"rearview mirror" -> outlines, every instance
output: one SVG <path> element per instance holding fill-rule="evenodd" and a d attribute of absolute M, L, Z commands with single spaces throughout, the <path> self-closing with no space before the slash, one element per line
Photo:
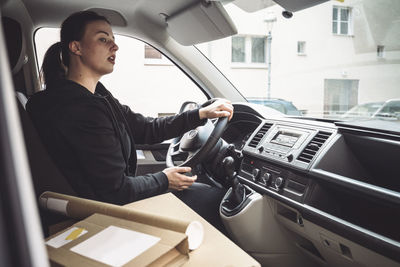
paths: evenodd
<path fill-rule="evenodd" d="M 197 103 L 192 101 L 187 101 L 183 103 L 180 109 L 179 113 L 181 113 L 185 111 L 196 109 L 200 107 L 201 106 Z"/>

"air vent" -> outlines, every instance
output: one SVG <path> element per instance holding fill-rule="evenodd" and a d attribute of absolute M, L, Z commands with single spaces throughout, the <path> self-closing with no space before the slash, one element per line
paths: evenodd
<path fill-rule="evenodd" d="M 330 137 L 331 133 L 328 132 L 324 132 L 320 131 L 311 141 L 302 152 L 297 159 L 306 163 L 310 163 L 315 155 L 328 138 Z"/>
<path fill-rule="evenodd" d="M 259 143 L 264 136 L 266 132 L 270 129 L 273 124 L 267 123 L 266 122 L 263 126 L 257 133 L 250 142 L 249 145 L 251 147 L 256 148 Z"/>

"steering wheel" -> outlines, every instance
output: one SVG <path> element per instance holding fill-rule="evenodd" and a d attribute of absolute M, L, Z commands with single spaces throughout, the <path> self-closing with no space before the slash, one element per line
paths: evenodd
<path fill-rule="evenodd" d="M 183 163 L 177 166 L 188 166 L 193 168 L 204 160 L 209 153 L 215 146 L 225 130 L 228 123 L 228 117 L 220 117 L 214 125 L 210 119 L 208 119 L 205 125 L 197 127 L 197 128 L 189 131 L 180 137 L 173 139 L 169 147 L 166 158 L 166 163 L 167 167 L 175 167 L 174 159 L 186 157 Z M 215 98 L 212 98 L 201 105 L 201 107 L 206 107 L 219 99 Z"/>

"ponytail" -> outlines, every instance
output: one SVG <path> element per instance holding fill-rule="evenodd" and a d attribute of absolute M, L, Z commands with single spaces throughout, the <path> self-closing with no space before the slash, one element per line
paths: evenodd
<path fill-rule="evenodd" d="M 66 68 L 62 61 L 61 55 L 62 47 L 61 42 L 57 42 L 50 47 L 45 54 L 43 61 L 41 72 L 42 83 L 44 84 L 46 89 L 54 85 L 60 80 L 65 79 L 66 73 Z"/>

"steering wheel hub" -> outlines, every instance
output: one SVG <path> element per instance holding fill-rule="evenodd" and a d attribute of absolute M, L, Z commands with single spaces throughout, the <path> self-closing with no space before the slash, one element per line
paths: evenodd
<path fill-rule="evenodd" d="M 201 145 L 199 138 L 198 130 L 195 129 L 188 132 L 183 135 L 181 140 L 180 143 L 179 149 L 186 152 L 189 151 L 191 151 L 200 147 Z"/>
<path fill-rule="evenodd" d="M 188 132 L 188 137 L 187 135 L 188 139 L 193 139 L 198 135 L 198 131 L 196 130 L 192 130 Z"/>
<path fill-rule="evenodd" d="M 176 138 L 172 141 L 166 157 L 166 163 L 169 168 L 175 166 L 173 157 L 179 158 L 186 153 L 186 160 L 179 166 L 185 166 L 194 167 L 205 159 L 208 154 L 215 146 L 220 138 L 226 127 L 228 122 L 228 117 L 221 117 L 220 119 L 219 117 L 214 125 L 210 119 L 208 119 L 205 125 L 197 127 L 196 129 L 187 132 L 180 138 Z M 211 99 L 202 105 L 202 107 L 206 106 L 217 100 L 215 99 Z"/>

